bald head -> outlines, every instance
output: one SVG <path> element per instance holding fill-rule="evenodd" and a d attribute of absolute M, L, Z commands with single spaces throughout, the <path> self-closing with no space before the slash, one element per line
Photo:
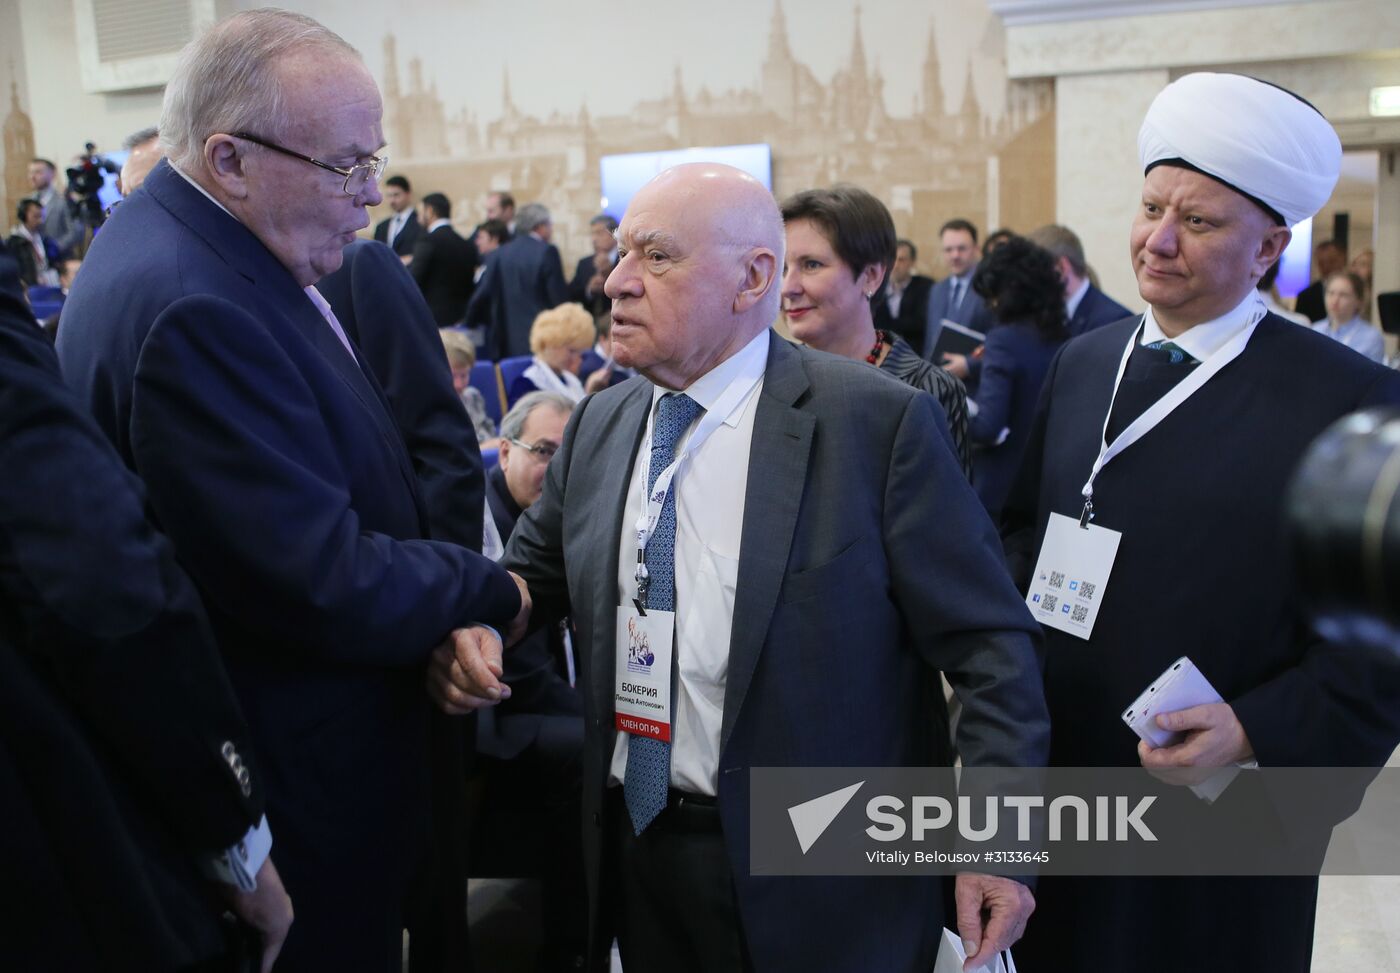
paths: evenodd
<path fill-rule="evenodd" d="M 128 196 L 140 187 L 151 170 L 162 157 L 158 136 L 154 134 L 132 146 L 129 155 L 118 176 L 118 187 L 123 196 Z"/>
<path fill-rule="evenodd" d="M 641 371 L 658 384 L 681 390 L 742 348 L 775 320 L 781 295 L 777 282 L 785 238 L 781 215 L 771 193 L 745 172 L 725 165 L 702 163 L 678 166 L 662 172 L 635 195 L 618 230 L 619 262 L 604 287 L 613 304 L 613 350 L 618 363 Z"/>

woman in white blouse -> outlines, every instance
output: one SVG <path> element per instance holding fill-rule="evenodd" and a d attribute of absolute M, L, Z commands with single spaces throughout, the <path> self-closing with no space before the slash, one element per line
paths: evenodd
<path fill-rule="evenodd" d="M 550 391 L 565 394 L 575 402 L 586 394 L 578 375 L 584 353 L 593 347 L 596 340 L 596 331 L 592 316 L 578 303 L 567 303 L 540 313 L 531 325 L 530 342 L 534 362 L 511 384 L 507 398 L 512 403 L 532 391 Z"/>

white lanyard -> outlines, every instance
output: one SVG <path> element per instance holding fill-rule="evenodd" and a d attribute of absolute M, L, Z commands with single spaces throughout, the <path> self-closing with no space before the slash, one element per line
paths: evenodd
<path fill-rule="evenodd" d="M 635 523 L 637 542 L 637 564 L 635 576 L 638 586 L 638 606 L 645 602 L 649 576 L 645 564 L 645 548 L 659 520 L 673 481 L 680 468 L 690 456 L 697 452 L 712 433 L 722 425 L 733 410 L 746 399 L 761 377 L 763 361 L 759 361 L 757 371 L 741 373 L 729 384 L 711 409 L 707 410 L 687 442 L 685 448 L 657 477 L 650 492 L 646 496 L 642 512 Z M 644 472 L 649 473 L 652 436 L 650 431 L 642 445 L 641 454 L 648 465 Z M 640 486 L 645 490 L 647 480 L 643 478 Z"/>
<path fill-rule="evenodd" d="M 1082 490 L 1085 502 L 1079 525 L 1085 528 L 1093 518 L 1093 485 L 1101 470 L 1114 458 L 1143 437 L 1243 352 L 1257 325 L 1268 312 L 1261 304 L 1252 309 L 1246 324 L 1241 331 L 1121 431 L 1110 445 L 1107 440 L 1108 426 L 1126 368 L 1143 328 L 1143 323 L 1134 331 L 1122 355 L 1101 436 L 1101 448 L 1090 475 Z"/>

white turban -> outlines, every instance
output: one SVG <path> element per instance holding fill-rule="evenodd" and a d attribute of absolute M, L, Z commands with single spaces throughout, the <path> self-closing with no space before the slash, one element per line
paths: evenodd
<path fill-rule="evenodd" d="M 1335 130 L 1315 108 L 1284 89 L 1242 75 L 1200 72 L 1184 76 L 1161 90 L 1150 107 L 1139 132 L 1138 149 L 1144 171 L 1161 162 L 1182 161 L 1279 214 L 1290 227 L 1314 215 L 1329 199 L 1339 177 L 1342 148 Z"/>

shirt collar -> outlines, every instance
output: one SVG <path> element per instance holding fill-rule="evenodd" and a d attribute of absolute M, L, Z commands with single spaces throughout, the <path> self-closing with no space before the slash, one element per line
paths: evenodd
<path fill-rule="evenodd" d="M 757 374 L 760 378 L 766 366 L 770 339 L 770 329 L 765 329 L 740 350 L 699 378 L 683 391 L 706 411 L 712 409 L 731 383 L 742 380 L 746 375 Z M 725 424 L 735 428 L 739 423 L 747 397 L 744 397 L 724 419 Z M 654 408 L 657 401 L 671 390 L 654 385 L 652 403 Z"/>
<path fill-rule="evenodd" d="M 450 220 L 446 218 L 441 218 L 433 221 L 427 228 L 427 232 L 431 233 L 436 231 L 440 227 L 451 225 Z"/>
<path fill-rule="evenodd" d="M 1078 288 L 1070 295 L 1066 301 L 1066 310 L 1067 318 L 1072 318 L 1076 312 L 1078 307 L 1086 295 L 1091 283 L 1086 276 L 1081 282 Z"/>
<path fill-rule="evenodd" d="M 214 197 L 201 185 L 177 166 L 172 163 L 169 165 L 174 171 L 212 203 L 231 217 L 238 220 L 227 208 Z"/>
<path fill-rule="evenodd" d="M 1252 288 L 1242 301 L 1235 308 L 1216 319 L 1195 325 L 1173 338 L 1168 338 L 1156 322 L 1150 304 L 1145 312 L 1143 332 L 1140 344 L 1146 345 L 1158 340 L 1169 340 L 1183 351 L 1202 363 L 1227 343 L 1253 320 L 1267 311 L 1257 291 Z"/>

